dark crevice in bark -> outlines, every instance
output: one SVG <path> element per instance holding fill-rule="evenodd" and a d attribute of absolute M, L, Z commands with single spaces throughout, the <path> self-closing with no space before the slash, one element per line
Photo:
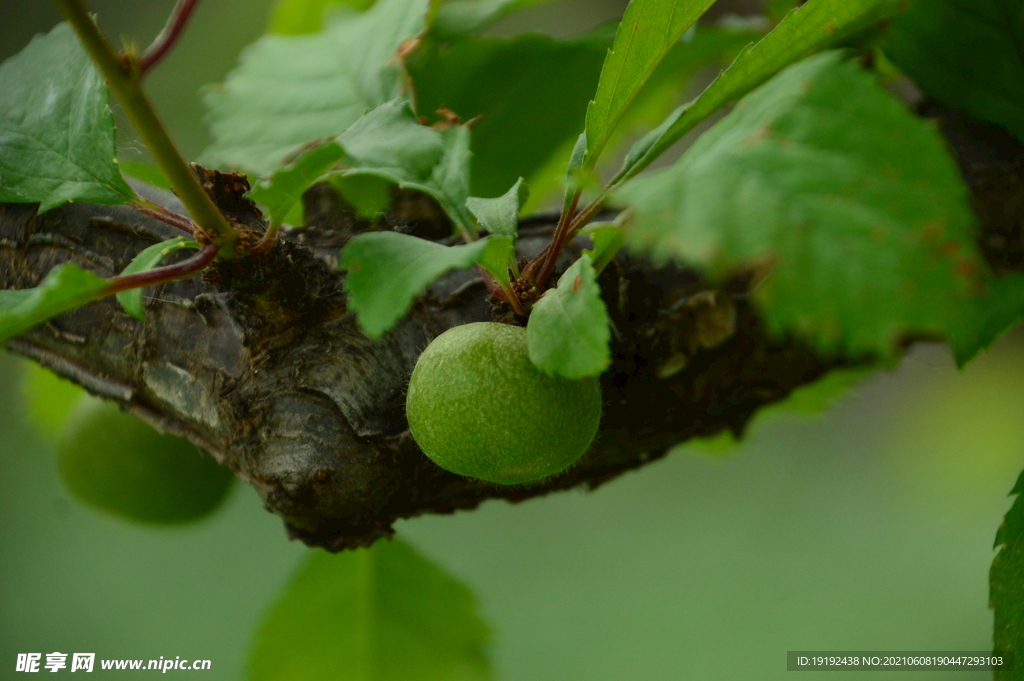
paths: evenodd
<path fill-rule="evenodd" d="M 451 232 L 434 201 L 421 195 L 398 191 L 382 225 L 372 226 L 357 216 L 330 186 L 318 186 L 305 195 L 308 227 L 256 256 L 216 264 L 202 276 L 147 289 L 147 318 L 140 323 L 109 299 L 74 310 L 9 342 L 7 346 L 126 408 L 165 431 L 187 437 L 255 486 L 269 510 L 283 516 L 290 536 L 333 551 L 367 545 L 391 533 L 394 520 L 427 512 L 443 513 L 472 508 L 491 497 L 517 501 L 576 486 L 592 488 L 661 457 L 676 443 L 728 430 L 739 435 L 755 412 L 840 365 L 794 340 L 769 338 L 749 302 L 744 278 L 713 287 L 692 272 L 675 267 L 656 269 L 643 259 L 620 253 L 599 279 L 612 319 L 613 366 L 602 378 L 605 412 L 596 443 L 577 465 L 562 475 L 528 486 L 502 487 L 454 475 L 438 468 L 420 452 L 408 434 L 404 414 L 404 388 L 419 353 L 431 339 L 453 325 L 493 319 L 487 292 L 476 271 L 452 273 L 433 285 L 395 329 L 377 342 L 364 338 L 347 308 L 337 264 L 338 251 L 353 235 L 368 229 L 392 228 L 435 239 Z M 0 289 L 36 286 L 52 267 L 68 260 L 106 277 L 116 274 L 143 248 L 179 232 L 127 208 L 72 204 L 39 216 L 32 205 L 0 204 Z M 982 225 L 979 243 L 997 272 L 1021 269 L 1020 153 L 1003 140 L 999 153 L 976 151 L 978 132 L 965 131 L 963 119 L 943 110 L 938 119 L 957 153 L 974 192 Z M 207 172 L 205 180 L 235 224 L 257 237 L 265 226 L 236 177 Z M 553 223 L 530 218 L 523 223 L 518 255 L 530 258 L 547 244 Z M 572 243 L 558 266 L 564 268 L 584 244 Z"/>

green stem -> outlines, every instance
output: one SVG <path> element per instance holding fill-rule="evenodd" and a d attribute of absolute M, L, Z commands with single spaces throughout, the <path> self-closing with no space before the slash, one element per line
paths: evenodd
<path fill-rule="evenodd" d="M 103 74 L 110 89 L 195 222 L 204 230 L 212 232 L 212 241 L 219 246 L 219 256 L 223 259 L 233 258 L 237 235 L 200 184 L 170 138 L 148 99 L 140 87 L 138 69 L 125 69 L 125 62 L 116 54 L 103 36 L 82 0 L 54 0 L 57 7 L 76 32 L 88 53 Z"/>

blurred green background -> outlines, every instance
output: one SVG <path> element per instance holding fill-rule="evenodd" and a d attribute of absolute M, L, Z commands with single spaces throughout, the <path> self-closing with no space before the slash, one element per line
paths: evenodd
<path fill-rule="evenodd" d="M 1015 333 L 959 373 L 943 346 L 918 346 L 895 371 L 877 375 L 816 420 L 777 416 L 759 422 L 742 445 L 723 457 L 682 448 L 665 460 L 622 478 L 593 493 L 566 493 L 517 505 L 493 501 L 474 512 L 400 522 L 399 533 L 474 589 L 494 630 L 493 658 L 501 681 L 783 679 L 787 649 L 984 650 L 991 644 L 991 614 L 987 607 L 987 577 L 995 531 L 1010 502 L 1006 496 L 1024 462 L 1024 336 Z M 265 513 L 252 490 L 239 484 L 223 510 L 199 525 L 169 530 L 146 529 L 101 516 L 73 501 L 58 481 L 50 440 L 27 423 L 19 389 L 23 361 L 3 354 L 0 365 L 0 571 L 0 678 L 12 677 L 17 652 L 95 652 L 101 658 L 189 657 L 213 660 L 207 679 L 240 680 L 251 633 L 307 549 L 286 540 L 279 520 Z M 187 157 L 195 156 L 206 143 L 197 88 L 222 77 L 242 47 L 263 31 L 269 0 L 206 0 L 183 42 L 147 85 Z M 562 36 L 612 17 L 621 2 L 581 1 L 532 10 L 494 29 L 511 32 L 537 25 Z M 47 30 L 59 19 L 49 3 L 32 0 L 0 0 L 0 59 L 19 51 L 34 32 Z M 147 45 L 173 2 L 107 1 L 91 3 L 110 35 L 130 34 Z M 934 679 L 988 678 L 987 673 L 932 673 Z M 887 678 L 922 678 L 918 673 L 890 673 Z"/>

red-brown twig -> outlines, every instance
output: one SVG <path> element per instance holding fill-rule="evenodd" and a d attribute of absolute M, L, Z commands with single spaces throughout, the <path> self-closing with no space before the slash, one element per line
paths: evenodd
<path fill-rule="evenodd" d="M 140 73 L 145 74 L 167 55 L 179 39 L 199 0 L 178 0 L 164 28 L 149 47 L 139 58 L 138 62 Z"/>
<path fill-rule="evenodd" d="M 110 280 L 110 286 L 104 291 L 105 295 L 111 295 L 128 290 L 172 281 L 194 275 L 207 267 L 217 255 L 220 246 L 213 244 L 208 244 L 192 257 L 177 264 L 156 268 L 143 272 L 115 277 Z"/>
<path fill-rule="evenodd" d="M 196 225 L 188 218 L 156 204 L 143 199 L 142 202 L 133 202 L 128 205 L 134 209 L 158 220 L 175 227 L 189 234 L 194 236 L 196 231 Z"/>

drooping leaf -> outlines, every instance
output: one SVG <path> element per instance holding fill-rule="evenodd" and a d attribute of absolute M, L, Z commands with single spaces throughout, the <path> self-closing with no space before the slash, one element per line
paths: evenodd
<path fill-rule="evenodd" d="M 53 268 L 40 285 L 32 289 L 0 290 L 0 344 L 44 321 L 74 308 L 104 297 L 111 283 L 70 263 L 64 263 Z"/>
<path fill-rule="evenodd" d="M 750 270 L 763 277 L 754 294 L 772 331 L 795 333 L 810 339 L 820 350 L 889 356 L 907 333 L 929 333 L 947 336 L 964 324 L 973 324 L 984 287 L 984 266 L 974 245 L 972 215 L 961 178 L 938 133 L 915 116 L 840 52 L 826 52 L 793 66 L 752 94 L 706 134 L 670 169 L 632 181 L 618 196 L 636 209 L 626 235 L 635 247 L 651 249 L 657 259 L 677 259 L 719 277 Z"/>
<path fill-rule="evenodd" d="M 955 108 L 967 111 L 980 119 L 1005 128 L 1024 141 L 1024 54 L 1021 49 L 1024 39 L 1024 5 L 1018 0 L 915 0 L 909 3 L 909 10 L 895 19 L 887 31 L 885 53 L 928 94 Z"/>
<path fill-rule="evenodd" d="M 324 31 L 315 34 L 292 36 L 267 35 L 245 50 L 240 63 L 220 87 L 208 91 L 205 98 L 209 111 L 207 119 L 214 141 L 204 153 L 206 163 L 243 169 L 258 174 L 270 173 L 301 145 L 343 132 L 366 111 L 397 97 L 400 90 L 399 62 L 393 57 L 402 43 L 423 31 L 427 0 L 381 0 L 364 13 L 339 15 Z"/>
<path fill-rule="evenodd" d="M 257 635 L 247 677 L 252 681 L 454 681 L 485 681 L 492 678 L 485 651 L 489 635 L 487 627 L 477 614 L 475 600 L 469 589 L 400 541 L 379 541 L 368 549 L 331 554 L 323 552 L 311 553 L 284 593 L 266 617 Z"/>
<path fill-rule="evenodd" d="M 272 225 L 280 225 L 292 209 L 300 200 L 303 193 L 319 178 L 344 157 L 344 150 L 336 141 L 330 140 L 303 152 L 289 164 L 275 171 L 269 179 L 261 182 L 247 193 L 248 198 L 268 208 Z"/>
<path fill-rule="evenodd" d="M 358 235 L 349 241 L 342 252 L 339 268 L 347 271 L 344 287 L 349 294 L 349 307 L 356 312 L 359 324 L 368 337 L 375 338 L 384 334 L 407 312 L 414 299 L 442 274 L 452 270 L 469 268 L 480 261 L 493 240 L 488 238 L 464 245 L 450 247 L 408 235 L 394 232 L 371 232 Z"/>
<path fill-rule="evenodd" d="M 528 353 L 533 364 L 546 373 L 559 375 L 572 379 L 599 375 L 609 366 L 611 358 L 609 346 L 610 338 L 609 318 L 589 255 L 585 253 L 560 277 L 557 287 L 548 290 L 534 306 L 527 327 Z"/>
<path fill-rule="evenodd" d="M 25 361 L 22 382 L 22 393 L 24 397 L 27 416 L 38 431 L 52 441 L 56 439 L 76 402 L 87 393 L 84 389 L 34 362 Z"/>
<path fill-rule="evenodd" d="M 613 130 L 645 83 L 671 48 L 712 4 L 715 0 L 632 0 L 627 7 L 615 37 L 614 43 L 604 63 L 595 95 L 588 108 L 586 122 L 588 161 L 592 166 L 604 148 Z"/>
<path fill-rule="evenodd" d="M 356 164 L 344 173 L 347 177 L 362 175 L 383 178 L 403 188 L 412 189 L 423 192 L 435 198 L 463 235 L 470 236 L 476 233 L 473 218 L 465 204 L 469 196 L 470 155 L 469 144 L 469 130 L 464 126 L 454 126 L 436 136 L 440 145 L 441 155 L 433 165 L 417 168 L 411 164 L 407 166 L 388 166 Z M 372 131 L 373 140 L 381 139 L 381 131 Z M 424 133 L 436 133 L 428 128 L 420 126 Z M 348 148 L 348 143 L 342 138 L 342 144 Z"/>
<path fill-rule="evenodd" d="M 270 23 L 267 32 L 286 35 L 294 35 L 316 33 L 322 30 L 324 26 L 325 18 L 331 11 L 346 10 L 362 11 L 368 8 L 373 4 L 375 0 L 278 0 L 271 13 Z"/>
<path fill-rule="evenodd" d="M 522 176 L 532 185 L 531 178 L 567 140 L 572 141 L 582 128 L 587 104 L 593 93 L 608 42 L 607 35 L 590 35 L 570 40 L 558 40 L 542 35 L 529 34 L 508 38 L 478 37 L 443 43 L 430 42 L 411 56 L 408 67 L 416 89 L 418 110 L 421 115 L 430 115 L 443 106 L 468 121 L 479 116 L 472 129 L 473 172 L 471 194 L 477 196 L 498 196 Z M 560 180 L 565 167 L 562 157 L 559 169 Z"/>
<path fill-rule="evenodd" d="M 996 653 L 1014 651 L 1019 657 L 1019 651 L 1024 650 L 1024 540 L 1024 499 L 1021 495 L 1024 491 L 1024 474 L 1022 472 L 1010 494 L 1017 495 L 996 534 L 994 548 L 999 551 L 994 557 L 989 576 L 990 590 L 989 603 L 994 612 L 993 649 Z M 1020 671 L 996 670 L 993 677 L 997 681 L 1014 681 L 1021 678 Z M 1016 669 L 1021 670 L 1020 660 L 1015 660 Z"/>
<path fill-rule="evenodd" d="M 431 32 L 443 37 L 467 35 L 515 10 L 543 3 L 550 0 L 445 0 L 439 3 L 431 22 Z"/>
<path fill-rule="evenodd" d="M 0 65 L 0 202 L 40 202 L 40 213 L 71 201 L 86 201 L 103 204 L 121 204 L 133 199 L 134 193 L 122 177 L 115 158 L 115 129 L 106 86 L 70 27 L 62 22 L 46 35 L 35 37 L 26 48 Z"/>
<path fill-rule="evenodd" d="M 521 208 L 528 198 L 529 190 L 523 179 L 519 178 L 513 186 L 502 196 L 491 199 L 472 197 L 467 198 L 467 206 L 483 228 L 493 235 L 515 238 L 518 232 L 518 217 Z"/>
<path fill-rule="evenodd" d="M 656 128 L 633 145 L 616 180 L 620 183 L 634 176 L 686 134 L 720 108 L 735 102 L 794 62 L 880 20 L 893 12 L 898 0 L 809 0 L 806 4 L 791 12 L 777 27 L 761 40 L 748 48 L 692 103 L 679 107 Z"/>
<path fill-rule="evenodd" d="M 129 275 L 148 271 L 157 267 L 164 258 L 171 253 L 186 248 L 197 249 L 201 248 L 200 244 L 182 237 L 177 237 L 155 244 L 145 249 L 136 256 L 122 272 L 121 275 Z M 145 320 L 145 309 L 143 301 L 143 294 L 144 288 L 135 288 L 116 293 L 116 298 L 126 312 L 140 320 Z"/>

